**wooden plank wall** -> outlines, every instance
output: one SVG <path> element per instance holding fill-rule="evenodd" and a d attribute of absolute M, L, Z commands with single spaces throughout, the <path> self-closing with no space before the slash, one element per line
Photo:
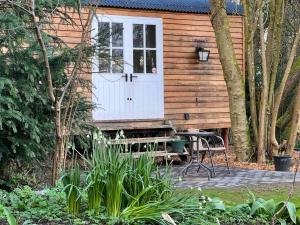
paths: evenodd
<path fill-rule="evenodd" d="M 96 13 L 104 14 L 130 16 L 157 17 L 163 19 L 164 47 L 164 79 L 165 111 L 165 120 L 171 120 L 177 129 L 198 128 L 204 129 L 215 128 L 230 128 L 230 122 L 229 107 L 227 90 L 219 57 L 214 33 L 208 14 L 194 14 L 170 12 L 142 10 L 107 8 L 98 8 Z M 239 16 L 230 16 L 230 29 L 239 65 L 244 73 L 243 30 L 243 17 Z M 70 26 L 61 25 L 58 34 L 72 47 L 80 41 L 80 32 Z M 208 62 L 198 62 L 195 50 L 197 43 L 197 39 L 203 41 L 203 46 L 210 51 L 210 57 Z M 184 113 L 190 113 L 190 120 L 184 120 Z M 91 80 L 91 74 L 87 73 L 86 78 Z M 91 92 L 86 94 L 91 98 Z"/>

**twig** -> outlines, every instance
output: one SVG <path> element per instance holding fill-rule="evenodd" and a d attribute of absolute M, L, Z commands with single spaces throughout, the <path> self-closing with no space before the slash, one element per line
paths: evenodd
<path fill-rule="evenodd" d="M 32 13 L 32 12 L 28 10 L 24 7 L 21 5 L 20 5 L 13 1 L 9 0 L 5 0 L 4 2 L 10 3 L 10 4 L 15 6 L 21 9 L 31 15 Z"/>
<path fill-rule="evenodd" d="M 47 53 L 46 47 L 44 42 L 42 36 L 40 29 L 38 25 L 37 19 L 35 13 L 35 0 L 32 0 L 32 14 L 31 12 L 32 17 L 36 32 L 36 35 L 40 46 L 42 50 L 43 57 L 45 62 L 45 66 L 47 79 L 48 85 L 48 93 L 50 98 L 53 103 L 56 101 L 54 94 L 54 91 L 52 81 L 52 75 L 48 58 Z"/>
<path fill-rule="evenodd" d="M 80 68 L 79 66 L 82 56 L 82 55 L 86 41 L 86 36 L 88 33 L 89 29 L 87 29 L 90 25 L 92 14 L 91 10 L 90 9 L 88 16 L 87 21 L 84 27 L 83 26 L 83 31 L 80 44 L 79 53 L 73 68 L 70 76 L 67 83 L 63 89 L 63 91 L 58 102 L 61 104 L 64 98 L 67 91 L 73 80 L 76 76 L 79 68 Z"/>

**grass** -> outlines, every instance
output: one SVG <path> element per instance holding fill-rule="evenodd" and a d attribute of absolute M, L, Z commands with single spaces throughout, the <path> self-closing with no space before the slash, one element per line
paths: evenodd
<path fill-rule="evenodd" d="M 231 204 L 236 204 L 245 202 L 248 198 L 249 197 L 248 193 L 248 189 L 249 190 L 254 193 L 257 197 L 260 197 L 266 199 L 273 199 L 276 201 L 281 201 L 286 200 L 287 197 L 290 190 L 290 185 L 286 184 L 287 185 L 267 185 L 255 187 L 239 187 L 227 189 L 228 188 L 224 189 L 217 188 L 207 189 L 203 190 L 204 194 L 209 196 L 212 197 L 218 197 L 224 200 L 226 203 Z M 291 200 L 293 202 L 298 206 L 300 207 L 300 184 L 297 184 Z"/>
<path fill-rule="evenodd" d="M 203 193 L 208 196 L 221 198 L 227 205 L 234 205 L 246 202 L 249 198 L 248 189 L 255 194 L 255 196 L 265 199 L 273 199 L 277 202 L 286 200 L 291 188 L 291 184 L 284 184 L 286 185 L 280 184 L 275 185 L 266 185 L 254 187 L 239 187 L 233 188 L 227 189 L 229 188 L 224 189 L 218 188 L 207 189 L 203 190 Z M 290 200 L 292 202 L 298 207 L 300 208 L 300 182 L 295 187 L 292 197 Z M 300 210 L 298 210 L 296 215 L 300 216 Z"/>

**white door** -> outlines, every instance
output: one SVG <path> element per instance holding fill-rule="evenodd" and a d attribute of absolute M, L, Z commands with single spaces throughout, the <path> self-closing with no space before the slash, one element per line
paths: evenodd
<path fill-rule="evenodd" d="M 93 61 L 93 75 L 92 79 L 93 85 L 93 102 L 99 107 L 93 111 L 93 119 L 98 121 L 113 120 L 140 119 L 156 119 L 164 117 L 163 74 L 163 52 L 162 23 L 161 19 L 154 18 L 132 17 L 108 16 L 99 16 L 93 20 L 93 28 L 92 35 L 94 39 L 98 40 L 100 47 L 96 56 Z"/>

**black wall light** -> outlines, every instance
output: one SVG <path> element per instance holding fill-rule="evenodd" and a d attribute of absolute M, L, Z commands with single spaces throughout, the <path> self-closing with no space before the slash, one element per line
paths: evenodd
<path fill-rule="evenodd" d="M 204 47 L 202 45 L 203 41 L 197 41 L 196 53 L 199 60 L 200 61 L 208 61 L 210 53 L 210 50 L 204 49 Z"/>
<path fill-rule="evenodd" d="M 198 56 L 199 61 L 208 61 L 210 53 L 210 51 L 205 49 L 202 47 L 197 47 L 196 50 L 196 52 Z"/>

